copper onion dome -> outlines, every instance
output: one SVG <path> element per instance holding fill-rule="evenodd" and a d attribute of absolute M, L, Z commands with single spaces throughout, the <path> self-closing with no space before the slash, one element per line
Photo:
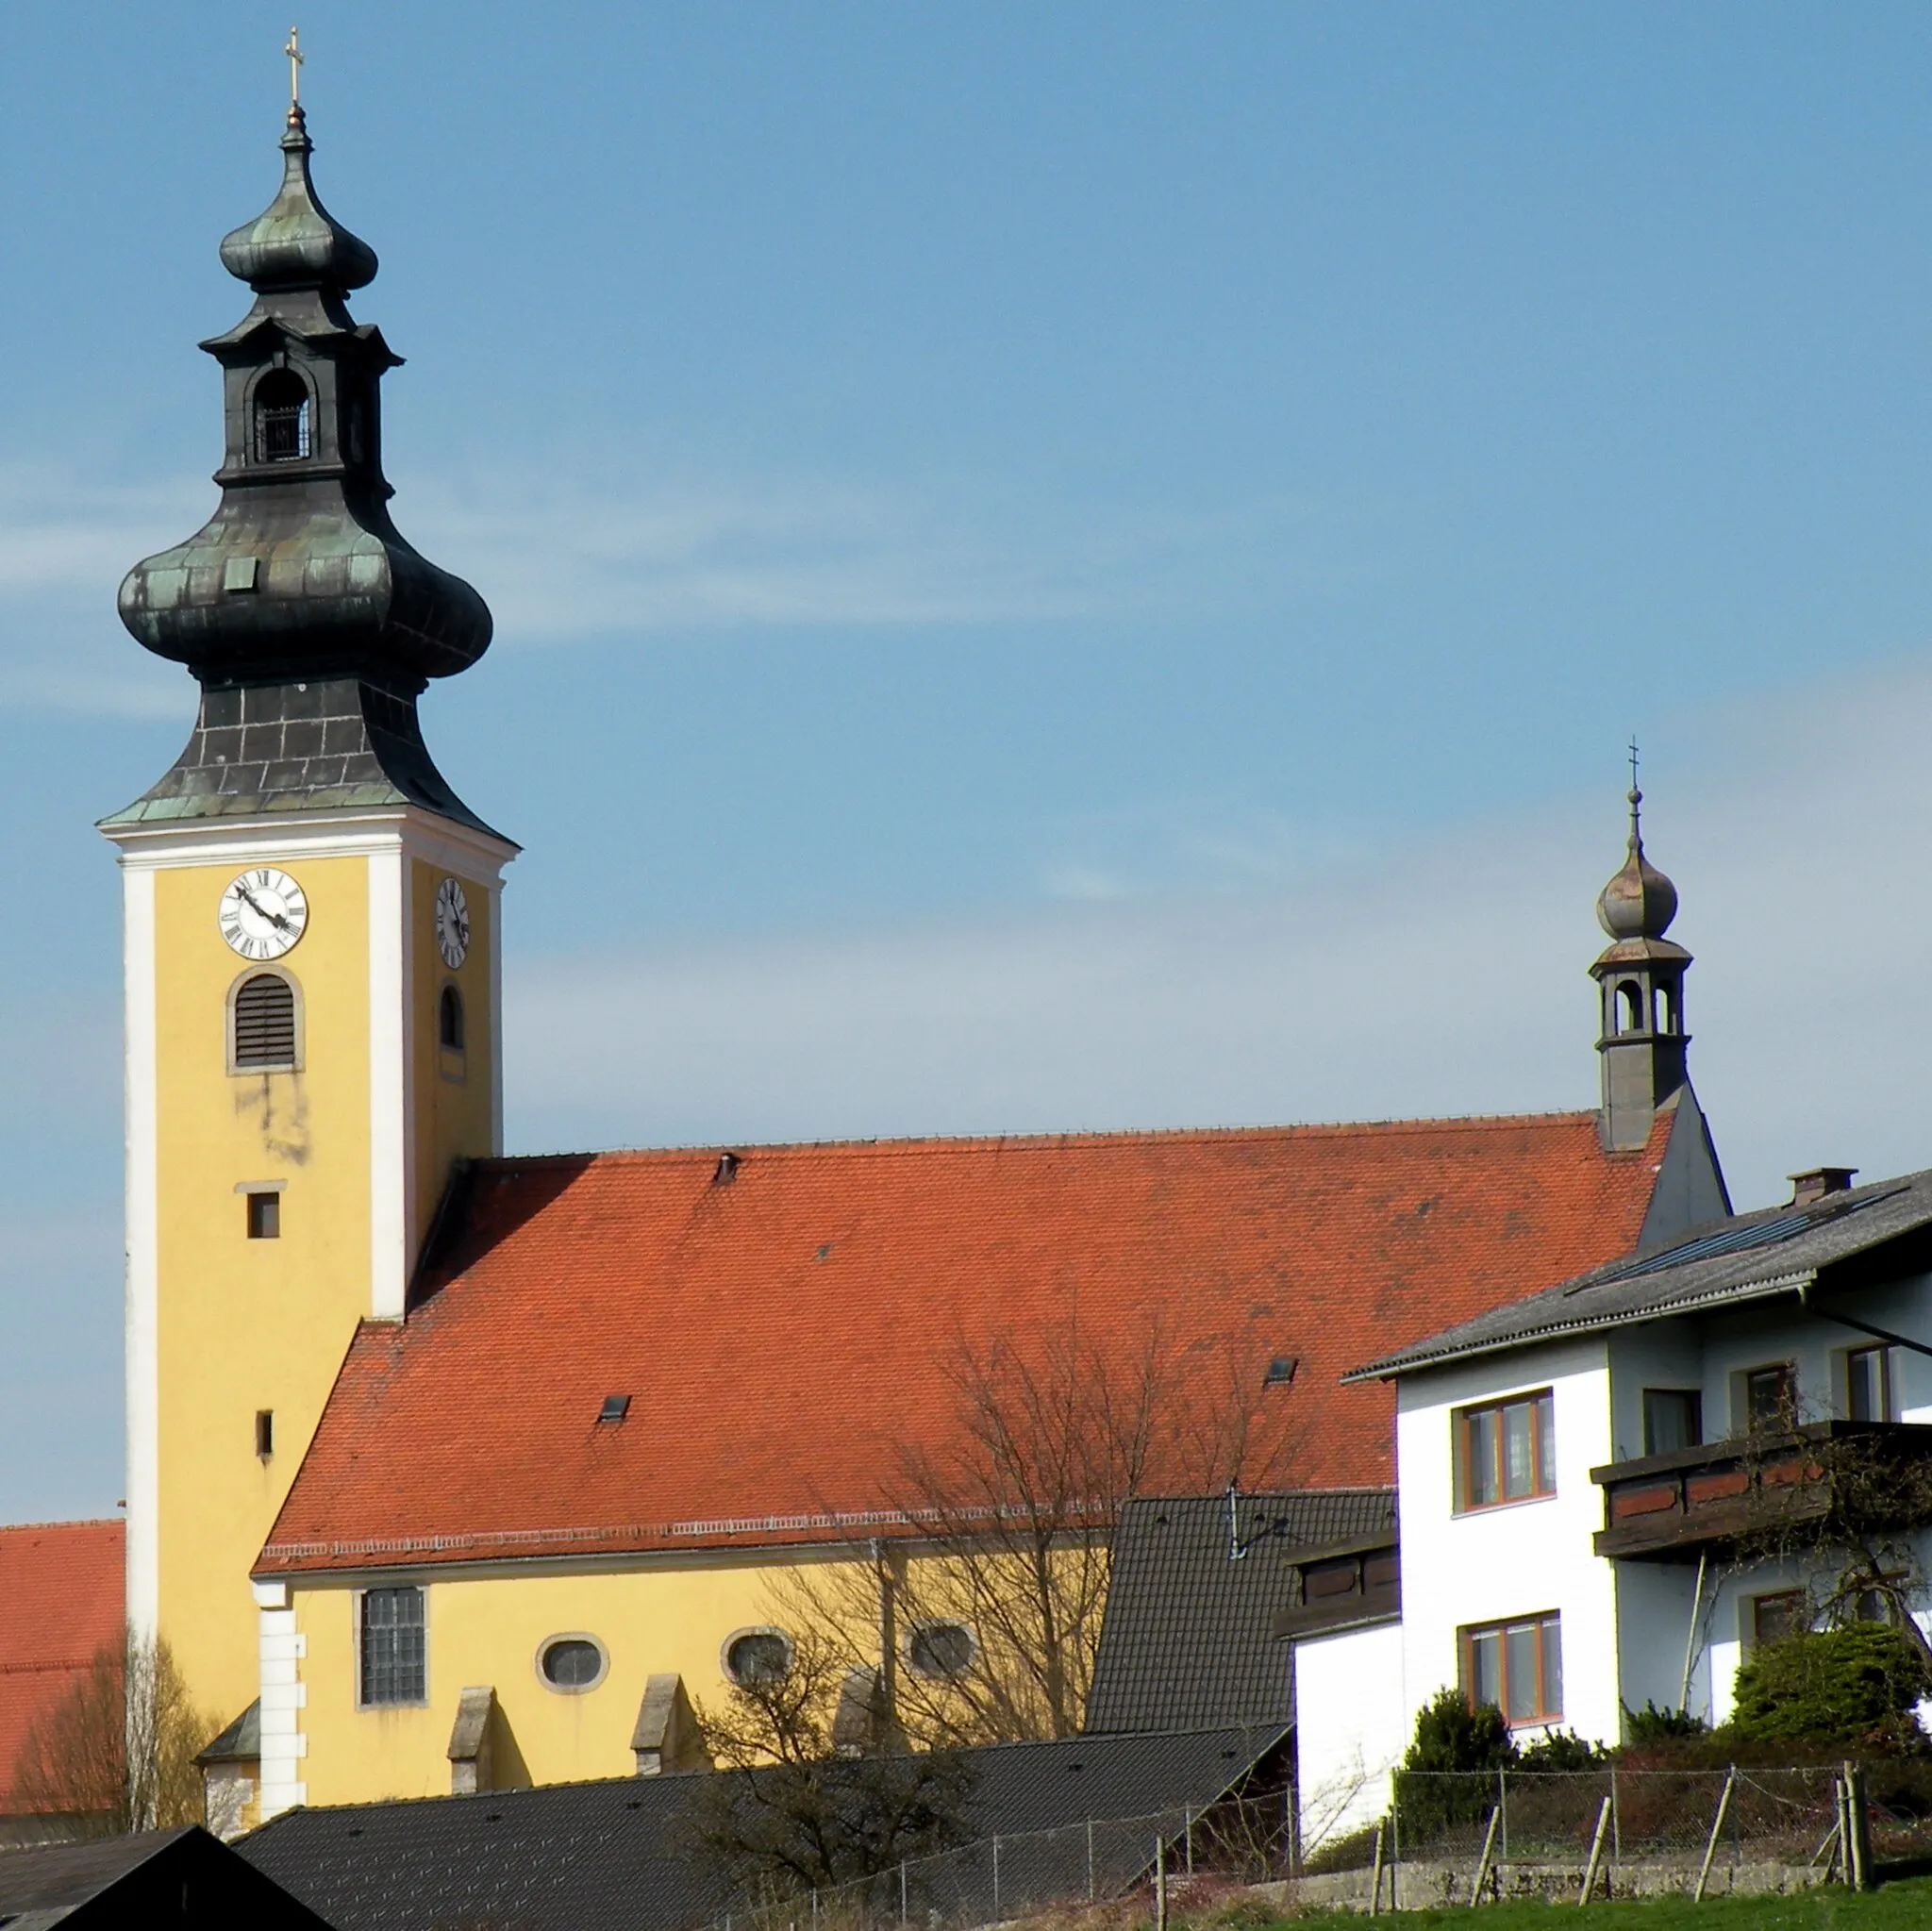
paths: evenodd
<path fill-rule="evenodd" d="M 308 162 L 312 150 L 302 106 L 291 102 L 280 146 L 285 157 L 281 190 L 265 212 L 229 233 L 221 243 L 220 258 L 229 273 L 259 292 L 276 289 L 328 287 L 345 292 L 366 286 L 378 271 L 375 252 L 330 216 L 315 192 Z"/>
<path fill-rule="evenodd" d="M 1630 808 L 1630 829 L 1626 862 L 1604 889 L 1596 905 L 1600 925 L 1613 941 L 1661 939 L 1674 917 L 1679 904 L 1676 890 L 1671 879 L 1649 861 L 1642 847 L 1640 814 L 1642 793 L 1634 786 L 1627 795 Z"/>

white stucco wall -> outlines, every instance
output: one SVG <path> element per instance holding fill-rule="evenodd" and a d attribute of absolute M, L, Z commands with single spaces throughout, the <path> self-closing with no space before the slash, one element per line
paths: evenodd
<path fill-rule="evenodd" d="M 1589 1740 L 1616 1740 L 1620 1733 L 1616 1597 L 1610 1564 L 1593 1555 L 1592 1535 L 1602 1524 L 1602 1491 L 1589 1479 L 1591 1467 L 1612 1460 L 1609 1372 L 1606 1342 L 1598 1337 L 1405 1376 L 1398 1389 L 1397 1447 L 1404 1624 L 1403 1679 L 1410 1713 L 1458 1678 L 1459 1629 L 1554 1610 L 1560 1614 L 1564 1688 L 1563 1726 Z M 1456 1515 L 1452 1416 L 1461 1407 L 1546 1388 L 1554 1394 L 1556 1494 Z"/>
<path fill-rule="evenodd" d="M 1323 1843 L 1371 1824 L 1388 1810 L 1391 1798 L 1391 1774 L 1407 1744 L 1413 1723 L 1403 1679 L 1403 1629 L 1391 1623 L 1303 1640 L 1295 1644 L 1296 1762 L 1302 1851 L 1305 1857 Z"/>
<path fill-rule="evenodd" d="M 1794 1294 L 1724 1312 L 1652 1323 L 1405 1376 L 1398 1388 L 1397 1446 L 1404 1603 L 1403 1673 L 1407 1729 L 1419 1706 L 1457 1676 L 1459 1629 L 1555 1609 L 1562 1618 L 1565 1726 L 1589 1739 L 1616 1740 L 1624 1706 L 1675 1707 L 1683 1692 L 1687 1641 L 1690 1652 L 1690 1709 L 1716 1723 L 1730 1714 L 1733 1680 L 1751 1640 L 1753 1597 L 1822 1581 L 1802 1566 L 1769 1565 L 1737 1575 L 1713 1561 L 1699 1598 L 1696 1562 L 1603 1561 L 1592 1554 L 1592 1536 L 1604 1525 L 1602 1490 L 1589 1479 L 1591 1467 L 1642 1456 L 1642 1394 L 1644 1388 L 1699 1388 L 1707 1442 L 1741 1431 L 1738 1383 L 1744 1371 L 1787 1359 L 1796 1365 L 1800 1419 L 1809 1421 L 1845 1413 L 1844 1353 L 1872 1340 L 1803 1306 Z M 1555 1396 L 1557 1494 L 1457 1516 L 1455 1511 L 1452 1417 L 1456 1409 L 1545 1388 Z M 1932 1345 L 1932 1279 L 1921 1276 L 1819 1304 Z M 1932 1423 L 1932 1358 L 1897 1347 L 1890 1355 L 1894 1416 Z M 1932 1536 L 1920 1561 L 1932 1573 Z"/>

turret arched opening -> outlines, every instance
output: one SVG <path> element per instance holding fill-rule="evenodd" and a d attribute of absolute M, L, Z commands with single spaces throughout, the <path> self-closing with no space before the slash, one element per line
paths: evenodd
<path fill-rule="evenodd" d="M 285 367 L 268 371 L 256 385 L 253 401 L 254 454 L 259 463 L 275 463 L 304 459 L 312 454 L 312 406 L 308 387 L 298 374 Z"/>
<path fill-rule="evenodd" d="M 1641 989 L 1637 981 L 1625 979 L 1617 984 L 1615 997 L 1615 1031 L 1620 1034 L 1640 1032 L 1644 1029 L 1644 1001 Z"/>

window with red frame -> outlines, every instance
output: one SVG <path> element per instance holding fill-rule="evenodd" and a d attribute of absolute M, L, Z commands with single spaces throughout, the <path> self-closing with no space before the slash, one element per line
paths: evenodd
<path fill-rule="evenodd" d="M 1484 1704 L 1495 1705 L 1511 1726 L 1559 1721 L 1562 1715 L 1562 1684 L 1559 1614 L 1550 1613 L 1515 1621 L 1460 1630 L 1462 1689 L 1472 1707 Z"/>
<path fill-rule="evenodd" d="M 1545 1390 L 1504 1401 L 1455 1412 L 1456 1510 L 1464 1512 L 1556 1493 L 1553 1395 Z"/>

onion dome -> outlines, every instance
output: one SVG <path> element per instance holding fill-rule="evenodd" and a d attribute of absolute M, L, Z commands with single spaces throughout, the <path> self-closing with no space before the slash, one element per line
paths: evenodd
<path fill-rule="evenodd" d="M 1641 840 L 1640 813 L 1642 793 L 1633 786 L 1628 794 L 1630 827 L 1626 862 L 1603 890 L 1596 907 L 1601 927 L 1615 941 L 1661 939 L 1674 918 L 1678 904 L 1677 892 L 1671 879 L 1650 863 L 1644 853 Z"/>
<path fill-rule="evenodd" d="M 221 243 L 220 257 L 228 272 L 258 291 L 299 288 L 328 288 L 344 292 L 368 285 L 378 272 L 375 252 L 329 215 L 314 191 L 308 161 L 312 150 L 301 105 L 291 103 L 280 146 L 285 156 L 283 183 L 275 200 L 260 216 L 230 232 Z"/>
<path fill-rule="evenodd" d="M 264 215 L 229 234 L 220 248 L 225 266 L 255 290 L 254 307 L 233 328 L 200 344 L 224 369 L 225 462 L 214 477 L 224 493 L 208 523 L 192 537 L 137 564 L 120 586 L 121 620 L 145 648 L 187 666 L 207 685 L 349 674 L 411 691 L 467 668 L 488 648 L 492 624 L 485 602 L 470 585 L 422 557 L 394 527 L 381 461 L 381 377 L 400 362 L 375 326 L 350 316 L 346 294 L 375 275 L 375 253 L 329 216 L 313 191 L 305 113 L 291 103 L 280 145 L 284 158 L 282 188 Z"/>

